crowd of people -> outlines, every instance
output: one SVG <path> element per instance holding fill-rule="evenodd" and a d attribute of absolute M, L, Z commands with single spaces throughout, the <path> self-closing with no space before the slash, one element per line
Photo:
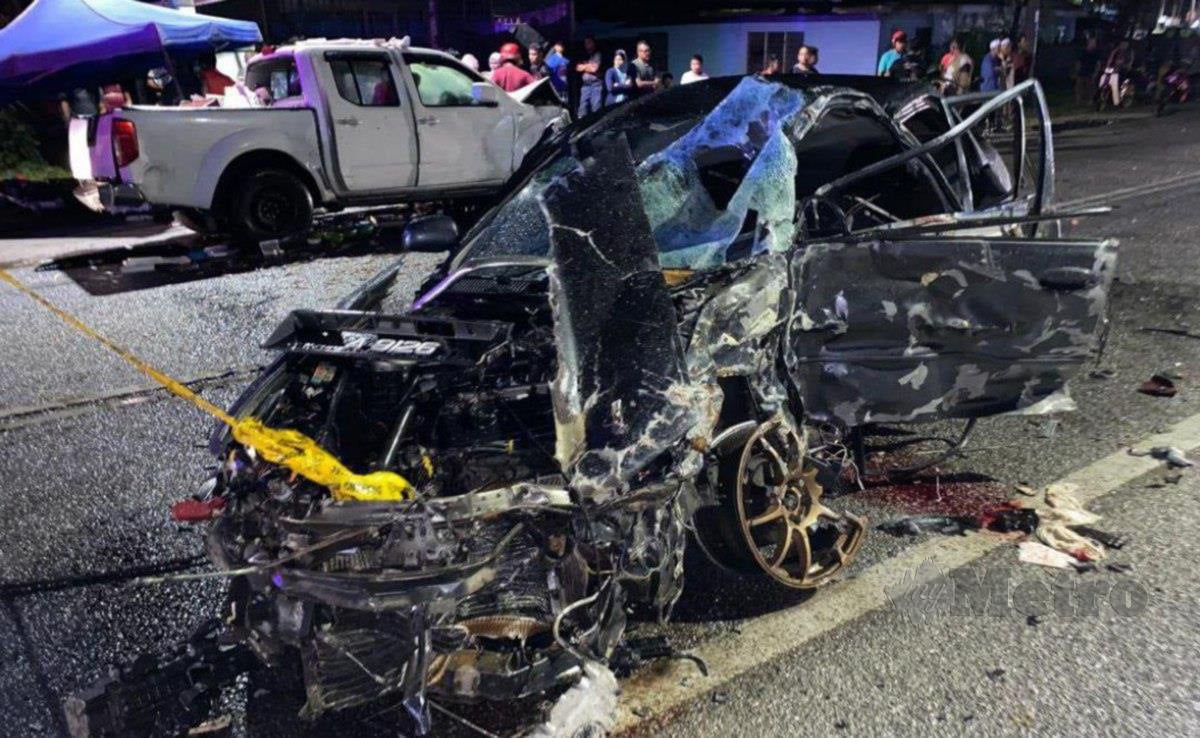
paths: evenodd
<path fill-rule="evenodd" d="M 1028 37 L 1021 35 L 1016 45 L 1008 37 L 991 39 L 976 72 L 976 62 L 965 50 L 962 40 L 957 37 L 951 38 L 946 52 L 940 57 L 935 70 L 929 69 L 923 48 L 911 43 L 905 30 L 895 30 L 892 34 L 890 47 L 881 54 L 877 66 L 877 76 L 913 81 L 933 76 L 946 91 L 953 92 L 964 92 L 975 89 L 982 91 L 997 91 L 1007 89 L 1029 78 L 1032 70 L 1032 52 Z"/>
<path fill-rule="evenodd" d="M 466 54 L 461 57 L 464 64 L 482 73 L 498 86 L 509 93 L 545 78 L 564 101 L 569 99 L 573 78 L 577 89 L 577 113 L 581 117 L 602 109 L 670 86 L 674 77 L 668 72 L 661 72 L 654 66 L 650 44 L 644 40 L 636 42 L 634 58 L 630 59 L 625 49 L 618 48 L 614 51 L 607 67 L 595 37 L 588 36 L 584 39 L 580 57 L 574 63 L 568 58 L 565 45 L 557 41 L 544 46 L 539 43 L 531 43 L 522 55 L 521 46 L 515 42 L 506 42 L 488 58 L 488 70 L 480 70 L 474 56 Z M 682 75 L 680 82 L 686 84 L 708 78 L 703 69 L 703 58 L 698 54 L 691 59 L 689 70 Z"/>
<path fill-rule="evenodd" d="M 584 38 L 580 60 L 574 63 L 569 60 L 563 42 L 547 44 L 531 43 L 524 52 L 517 42 L 507 42 L 489 56 L 487 70 L 480 69 L 475 57 L 470 54 L 461 55 L 461 60 L 506 91 L 512 92 L 547 77 L 564 102 L 569 99 L 573 73 L 578 92 L 576 109 L 579 116 L 672 86 L 675 75 L 655 66 L 650 43 L 639 39 L 634 48 L 635 54 L 631 59 L 624 48 L 613 50 L 607 66 L 594 36 Z M 813 45 L 801 45 L 790 73 L 805 75 L 818 75 L 819 50 Z M 708 79 L 703 56 L 695 53 L 689 60 L 688 69 L 679 77 L 678 84 L 685 85 Z M 757 73 L 769 76 L 783 73 L 783 65 L 777 56 L 771 55 Z"/>

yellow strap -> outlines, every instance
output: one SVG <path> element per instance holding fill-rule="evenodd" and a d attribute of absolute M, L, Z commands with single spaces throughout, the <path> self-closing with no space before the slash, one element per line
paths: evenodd
<path fill-rule="evenodd" d="M 0 279 L 41 305 L 72 327 L 101 344 L 132 366 L 160 384 L 171 393 L 186 400 L 206 413 L 230 426 L 234 438 L 245 446 L 252 448 L 265 460 L 285 467 L 313 482 L 328 487 L 336 500 L 389 501 L 411 498 L 415 492 L 412 486 L 404 477 L 392 472 L 380 471 L 367 474 L 358 474 L 351 471 L 329 452 L 321 448 L 314 440 L 295 430 L 269 428 L 255 418 L 237 419 L 181 383 L 112 341 L 70 313 L 60 308 L 30 288 L 5 269 L 0 269 Z"/>

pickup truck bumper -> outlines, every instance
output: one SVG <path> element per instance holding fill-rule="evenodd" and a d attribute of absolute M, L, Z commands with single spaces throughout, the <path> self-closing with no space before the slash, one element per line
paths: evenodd
<path fill-rule="evenodd" d="M 97 184 L 100 201 L 105 210 L 110 210 L 115 207 L 137 207 L 145 204 L 145 199 L 139 188 L 135 184 L 124 183 L 98 182 Z"/>

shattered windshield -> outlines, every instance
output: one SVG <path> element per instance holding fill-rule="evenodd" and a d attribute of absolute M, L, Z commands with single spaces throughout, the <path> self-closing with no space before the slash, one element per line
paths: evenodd
<path fill-rule="evenodd" d="M 575 147 L 586 160 L 581 164 L 576 155 L 564 154 L 550 160 L 500 206 L 491 218 L 472 236 L 456 261 L 512 255 L 549 256 L 551 252 L 549 230 L 542 203 L 546 191 L 559 177 L 588 164 L 587 144 L 612 136 L 625 137 L 633 154 L 637 172 L 632 184 L 612 181 L 609 187 L 636 187 L 643 216 L 649 219 L 663 268 L 705 269 L 764 251 L 784 251 L 792 241 L 797 161 L 794 145 L 808 119 L 801 115 L 807 103 L 806 92 L 747 76 L 730 92 L 715 99 L 698 97 L 690 110 L 671 110 L 660 116 L 651 111 L 621 117 L 592 131 Z"/>

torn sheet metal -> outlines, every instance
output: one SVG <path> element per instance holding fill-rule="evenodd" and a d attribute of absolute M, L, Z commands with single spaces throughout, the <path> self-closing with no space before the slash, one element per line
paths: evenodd
<path fill-rule="evenodd" d="M 601 503 L 627 490 L 632 477 L 685 436 L 696 420 L 698 393 L 689 381 L 677 329 L 676 313 L 662 275 L 657 248 L 636 192 L 613 183 L 630 181 L 634 173 L 632 156 L 622 137 L 596 149 L 595 158 L 561 176 L 542 193 L 542 205 L 550 230 L 555 265 L 550 268 L 550 297 L 554 318 L 559 370 L 552 386 L 558 435 L 557 457 L 571 478 L 572 486 L 587 499 Z"/>
<path fill-rule="evenodd" d="M 799 303 L 789 341 L 795 356 L 794 375 L 810 416 L 850 427 L 872 422 L 898 422 L 987 415 L 1037 406 L 1052 410 L 1060 404 L 1045 401 L 1060 394 L 1068 377 L 1097 349 L 1115 265 L 1115 246 L 1111 242 L 1029 241 L 920 238 L 907 240 L 808 245 L 793 262 L 793 282 L 798 285 Z"/>

